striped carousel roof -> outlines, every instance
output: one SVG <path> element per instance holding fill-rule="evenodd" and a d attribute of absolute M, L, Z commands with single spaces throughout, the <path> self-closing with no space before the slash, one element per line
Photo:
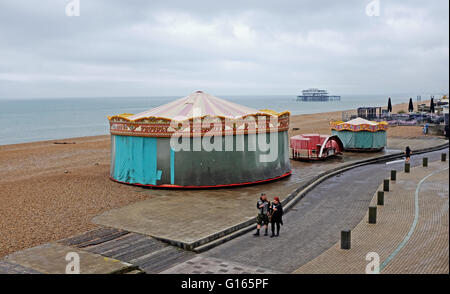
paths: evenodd
<path fill-rule="evenodd" d="M 380 122 L 370 121 L 359 117 L 352 120 L 345 122 L 340 121 L 332 122 L 330 123 L 331 127 L 332 130 L 341 131 L 347 130 L 350 131 L 368 131 L 373 132 L 380 131 L 384 131 L 388 129 L 388 123 L 385 121 Z"/>
<path fill-rule="evenodd" d="M 198 91 L 190 95 L 161 106 L 136 114 L 130 114 L 126 113 L 112 116 L 108 116 L 110 124 L 110 133 L 116 135 L 160 137 L 169 137 L 176 133 L 188 134 L 190 136 L 203 136 L 205 133 L 209 135 L 214 133 L 223 134 L 246 134 L 260 132 L 263 127 L 267 132 L 278 131 L 287 131 L 289 127 L 289 121 L 290 113 L 287 111 L 279 113 L 271 110 L 258 110 L 226 101 L 200 91 Z M 224 124 L 219 126 L 208 124 L 203 121 L 205 117 L 210 118 L 217 122 L 216 118 L 221 119 Z M 258 124 L 264 123 L 264 119 L 260 121 L 259 117 L 265 117 L 276 118 L 275 122 L 271 120 L 266 120 L 266 125 L 262 127 Z M 191 120 L 192 123 L 186 124 L 183 123 Z M 171 125 L 174 121 L 177 125 Z M 249 121 L 246 117 L 250 117 Z M 197 117 L 200 121 L 196 121 Z"/>
<path fill-rule="evenodd" d="M 134 115 L 126 114 L 120 115 L 130 121 L 135 121 L 140 119 L 153 117 L 158 118 L 162 118 L 179 121 L 198 117 L 211 116 L 229 118 L 233 119 L 259 113 L 273 115 L 275 115 L 268 111 L 259 111 L 255 109 L 233 103 L 216 97 L 201 91 L 198 91 L 187 96 L 164 105 L 139 113 Z"/>
<path fill-rule="evenodd" d="M 346 122 L 347 124 L 356 125 L 360 125 L 365 124 L 375 126 L 379 124 L 378 122 L 371 121 L 358 117 L 354 119 Z"/>

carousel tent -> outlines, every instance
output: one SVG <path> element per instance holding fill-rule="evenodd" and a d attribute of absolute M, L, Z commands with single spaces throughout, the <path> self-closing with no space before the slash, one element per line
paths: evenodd
<path fill-rule="evenodd" d="M 149 186 L 166 187 L 216 187 L 248 184 L 277 179 L 290 174 L 288 137 L 289 119 L 289 112 L 279 113 L 267 110 L 260 111 L 223 100 L 203 92 L 198 91 L 190 95 L 161 106 L 135 115 L 123 114 L 109 117 L 111 138 L 111 179 L 124 183 Z M 266 148 L 270 143 L 270 149 Z"/>
<path fill-rule="evenodd" d="M 387 122 L 375 122 L 366 120 L 358 117 L 358 118 L 345 122 L 332 122 L 331 124 L 332 134 L 338 136 L 342 142 L 346 150 L 380 150 L 384 148 L 387 142 L 386 133 L 388 126 Z"/>

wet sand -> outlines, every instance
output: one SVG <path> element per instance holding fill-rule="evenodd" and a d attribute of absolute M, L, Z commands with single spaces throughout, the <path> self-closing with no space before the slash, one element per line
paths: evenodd
<path fill-rule="evenodd" d="M 0 256 L 50 241 L 65 238 L 97 227 L 91 221 L 93 217 L 111 209 L 121 207 L 137 201 L 156 197 L 150 190 L 114 183 L 109 178 L 110 144 L 109 135 L 66 139 L 0 146 Z M 330 134 L 329 120 L 341 120 L 341 111 L 316 114 L 292 116 L 290 136 L 300 133 L 315 133 Z M 388 137 L 421 137 L 421 127 L 395 127 L 388 130 Z M 393 106 L 394 112 L 407 109 L 407 103 Z M 56 142 L 64 142 L 76 144 L 53 144 Z M 292 131 L 293 127 L 300 130 Z"/>

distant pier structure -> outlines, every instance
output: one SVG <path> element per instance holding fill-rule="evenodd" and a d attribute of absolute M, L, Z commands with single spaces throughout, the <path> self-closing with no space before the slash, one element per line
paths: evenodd
<path fill-rule="evenodd" d="M 323 90 L 315 88 L 311 88 L 302 91 L 302 94 L 297 96 L 297 101 L 303 101 L 307 102 L 314 101 L 322 102 L 333 101 L 340 101 L 341 97 L 336 95 L 329 95 L 327 91 L 328 90 Z"/>

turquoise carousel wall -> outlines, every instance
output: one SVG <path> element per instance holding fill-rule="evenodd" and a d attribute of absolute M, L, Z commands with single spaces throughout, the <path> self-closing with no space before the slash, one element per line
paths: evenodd
<path fill-rule="evenodd" d="M 252 183 L 277 178 L 290 173 L 288 137 L 287 131 L 277 133 L 277 149 L 276 160 L 269 162 L 262 162 L 259 156 L 267 153 L 260 150 L 257 143 L 255 146 L 256 151 L 248 151 L 249 140 L 258 142 L 258 136 L 266 136 L 267 143 L 271 141 L 268 133 L 248 135 L 241 135 L 245 143 L 244 151 L 236 151 L 236 138 L 233 139 L 234 144 L 233 151 L 173 151 L 170 146 L 170 138 L 160 138 L 111 135 L 111 178 L 117 181 L 125 183 L 154 186 L 160 186 L 173 185 L 183 187 L 221 186 Z M 225 150 L 224 139 L 221 150 Z M 191 147 L 194 141 L 190 138 Z"/>
<path fill-rule="evenodd" d="M 347 131 L 349 130 L 340 131 L 332 130 L 332 134 L 338 136 L 343 143 L 345 149 L 381 149 L 385 147 L 387 143 L 386 132 L 384 131 L 371 132 L 367 131 Z"/>

